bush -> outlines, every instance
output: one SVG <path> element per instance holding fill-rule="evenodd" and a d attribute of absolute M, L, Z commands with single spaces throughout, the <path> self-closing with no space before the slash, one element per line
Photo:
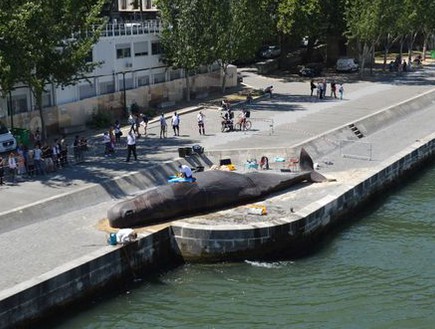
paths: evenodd
<path fill-rule="evenodd" d="M 95 113 L 92 116 L 89 122 L 87 123 L 90 127 L 95 128 L 106 128 L 110 126 L 113 122 L 112 114 L 110 112 L 104 111 L 100 111 L 100 110 Z"/>

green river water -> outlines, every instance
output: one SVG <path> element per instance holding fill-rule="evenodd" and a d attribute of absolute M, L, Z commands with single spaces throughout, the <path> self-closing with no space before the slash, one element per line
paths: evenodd
<path fill-rule="evenodd" d="M 310 256 L 300 259 L 269 263 L 263 262 L 224 263 L 209 265 L 188 264 L 162 275 L 155 279 L 132 283 L 130 288 L 111 298 L 104 298 L 88 305 L 83 305 L 70 316 L 55 319 L 49 326 L 59 328 L 313 328 L 347 329 L 354 328 L 404 329 L 435 328 L 435 167 L 418 176 L 417 181 L 408 183 L 385 197 L 358 218 L 336 232 Z"/>

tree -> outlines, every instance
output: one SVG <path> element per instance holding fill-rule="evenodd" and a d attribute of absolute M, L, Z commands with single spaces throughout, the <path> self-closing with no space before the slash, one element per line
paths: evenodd
<path fill-rule="evenodd" d="M 322 1 L 314 0 L 285 0 L 280 2 L 277 10 L 278 18 L 277 26 L 279 30 L 292 40 L 298 44 L 303 37 L 308 37 L 307 51 L 306 55 L 307 61 L 311 58 L 314 45 L 316 40 L 320 40 L 328 45 L 328 51 L 338 45 L 339 40 L 341 39 L 346 26 L 345 23 L 343 10 L 337 10 L 337 8 L 345 8 L 344 4 L 345 0 L 326 0 Z"/>
<path fill-rule="evenodd" d="M 209 60 L 208 49 L 204 46 L 209 44 L 203 40 L 208 39 L 209 29 L 209 19 L 205 15 L 205 9 L 209 1 L 195 0 L 163 0 L 158 2 L 163 24 L 163 31 L 161 32 L 160 41 L 164 52 L 163 59 L 166 64 L 177 69 L 182 69 L 185 71 L 186 87 L 186 99 L 190 101 L 190 85 L 189 78 L 201 64 L 205 63 Z"/>
<path fill-rule="evenodd" d="M 0 2 L 0 10 L 6 18 L 2 29 L 9 28 L 6 47 L 3 51 L 6 55 L 2 57 L 8 69 L 1 73 L 9 73 L 5 79 L 12 82 L 21 82 L 29 86 L 36 101 L 36 105 L 40 114 L 43 138 L 46 138 L 46 130 L 42 107 L 42 97 L 48 85 L 63 86 L 71 85 L 76 83 L 94 69 L 97 63 L 88 62 L 87 59 L 94 43 L 98 40 L 100 28 L 102 28 L 104 20 L 100 15 L 105 0 L 19 0 L 11 2 Z M 19 56 L 14 57 L 17 52 Z"/>
<path fill-rule="evenodd" d="M 271 17 L 267 10 L 268 0 L 191 0 L 160 0 L 158 3 L 164 27 L 161 37 L 161 42 L 163 46 L 164 58 L 167 64 L 175 68 L 181 68 L 185 70 L 186 74 L 187 99 L 189 100 L 189 75 L 201 65 L 208 65 L 217 61 L 222 69 L 223 73 L 222 90 L 225 90 L 227 66 L 239 58 L 253 56 L 265 35 L 269 33 Z"/>
<path fill-rule="evenodd" d="M 350 41 L 355 42 L 357 47 L 361 66 L 361 75 L 364 72 L 365 62 L 367 58 L 373 59 L 373 55 L 376 43 L 378 42 L 381 34 L 379 28 L 381 26 L 380 22 L 383 9 L 381 5 L 381 0 L 373 0 L 370 6 L 367 6 L 367 2 L 363 0 L 347 0 L 346 8 L 346 18 L 347 26 L 346 35 Z"/>
<path fill-rule="evenodd" d="M 214 6 L 210 8 L 210 13 L 212 29 L 211 33 L 210 48 L 213 50 L 212 61 L 217 61 L 223 72 L 222 86 L 222 92 L 225 92 L 227 72 L 228 66 L 239 58 L 251 58 L 255 56 L 255 53 L 260 46 L 263 39 L 269 35 L 272 18 L 268 12 L 268 1 L 260 0 L 244 0 L 234 1 L 230 0 L 222 1 L 214 1 Z"/>

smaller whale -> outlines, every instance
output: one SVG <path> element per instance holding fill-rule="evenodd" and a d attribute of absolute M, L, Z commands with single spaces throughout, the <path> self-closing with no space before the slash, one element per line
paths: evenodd
<path fill-rule="evenodd" d="M 313 169 L 313 161 L 306 151 L 302 148 L 299 161 L 300 167 L 300 173 L 289 173 L 251 172 L 244 174 L 225 171 L 209 171 L 195 173 L 196 183 L 179 183 L 153 187 L 130 199 L 120 202 L 109 209 L 107 215 L 110 225 L 116 228 L 122 228 L 133 227 L 155 223 L 195 214 L 209 212 L 258 200 L 272 193 L 284 190 L 303 181 L 318 182 L 328 181 L 325 177 Z"/>

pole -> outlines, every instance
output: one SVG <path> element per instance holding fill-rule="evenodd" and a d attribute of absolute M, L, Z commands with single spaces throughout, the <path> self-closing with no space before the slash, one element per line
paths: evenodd
<path fill-rule="evenodd" d="M 13 119 L 14 113 L 12 103 L 12 95 L 10 90 L 9 93 L 9 103 L 8 101 L 9 106 L 11 121 L 11 131 L 14 127 L 14 123 Z"/>
<path fill-rule="evenodd" d="M 126 94 L 126 89 L 125 78 L 126 72 L 122 72 L 123 80 L 123 106 L 125 115 L 127 115 L 128 112 L 127 111 Z"/>

